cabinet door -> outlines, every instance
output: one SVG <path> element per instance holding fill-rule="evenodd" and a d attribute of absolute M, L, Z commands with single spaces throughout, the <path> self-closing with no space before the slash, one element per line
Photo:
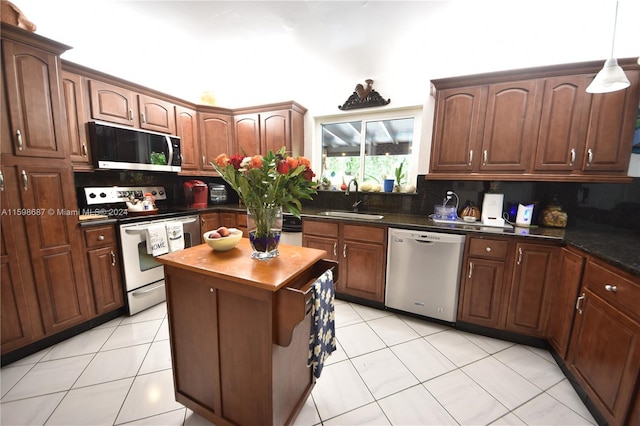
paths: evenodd
<path fill-rule="evenodd" d="M 588 81 L 586 76 L 566 76 L 560 77 L 548 78 L 544 80 L 543 100 L 540 124 L 537 137 L 535 160 L 535 171 L 571 171 L 576 168 L 580 169 L 584 145 L 581 131 L 586 113 L 589 108 L 589 99 L 586 90 Z"/>
<path fill-rule="evenodd" d="M 214 230 L 221 226 L 220 224 L 219 213 L 207 213 L 200 215 L 200 224 L 201 234 Z"/>
<path fill-rule="evenodd" d="M 476 165 L 480 159 L 479 144 L 482 135 L 487 93 L 486 88 L 479 86 L 443 90 L 437 93 L 437 112 L 434 123 L 431 163 L 431 172 L 441 172 L 472 171 L 474 160 Z"/>
<path fill-rule="evenodd" d="M 261 151 L 264 155 L 270 150 L 275 152 L 279 150 L 284 146 L 289 153 L 292 149 L 291 144 L 291 110 L 280 110 L 260 114 Z"/>
<path fill-rule="evenodd" d="M 569 368 L 575 374 L 590 398 L 608 423 L 614 425 L 622 425 L 630 405 L 640 367 L 640 326 L 588 290 L 583 288 L 582 298 L 579 303 L 569 350 Z"/>
<path fill-rule="evenodd" d="M 516 260 L 507 311 L 507 317 L 506 328 L 516 332 L 543 337 L 545 328 L 548 310 L 548 297 L 549 287 L 556 282 L 555 278 L 554 257 L 557 257 L 558 248 L 540 244 L 518 243 L 516 247 Z"/>
<path fill-rule="evenodd" d="M 535 140 L 533 131 L 536 113 L 536 87 L 539 81 L 533 80 L 493 84 L 488 86 L 487 104 L 480 162 L 480 171 L 498 171 L 523 172 L 528 169 L 531 153 Z"/>
<path fill-rule="evenodd" d="M 98 120 L 102 120 L 129 126 L 139 127 L 139 121 L 136 94 L 129 90 L 113 85 L 96 80 L 89 80 L 91 118 Z"/>
<path fill-rule="evenodd" d="M 303 247 L 314 248 L 314 249 L 325 250 L 327 253 L 327 259 L 338 261 L 338 240 L 335 238 L 329 238 L 307 235 L 303 235 L 303 241 L 302 243 Z M 336 289 L 339 289 L 339 282 L 336 282 Z M 341 268 L 340 273 L 340 277 L 342 277 L 343 272 Z"/>
<path fill-rule="evenodd" d="M 63 119 L 59 80 L 60 61 L 56 56 L 39 49 L 2 39 L 3 71 L 6 81 L 6 94 L 9 112 L 13 153 L 18 156 L 56 158 L 63 158 L 67 157 L 65 127 Z M 3 142 L 3 153 L 9 148 Z"/>
<path fill-rule="evenodd" d="M 462 283 L 458 317 L 461 321 L 494 328 L 502 328 L 501 311 L 502 299 L 505 283 L 505 261 L 469 257 L 466 264 L 465 273 Z"/>
<path fill-rule="evenodd" d="M 182 159 L 181 168 L 183 172 L 188 171 L 198 171 L 200 167 L 199 152 L 199 146 L 197 112 L 194 110 L 180 106 L 176 106 L 177 134 L 180 138 L 180 144 Z"/>
<path fill-rule="evenodd" d="M 112 311 L 124 305 L 123 290 L 119 272 L 120 269 L 116 250 L 114 246 L 107 246 L 100 248 L 87 251 L 90 274 L 91 284 L 93 292 L 94 306 L 96 313 L 99 315 Z"/>
<path fill-rule="evenodd" d="M 17 180 L 22 184 L 20 191 L 22 207 L 28 211 L 41 213 L 24 216 L 33 271 L 45 330 L 49 334 L 57 332 L 84 321 L 90 317 L 90 308 L 88 286 L 84 271 L 82 244 L 79 237 L 77 210 L 72 171 L 67 166 L 16 167 Z"/>
<path fill-rule="evenodd" d="M 211 164 L 219 154 L 226 153 L 230 156 L 235 152 L 233 143 L 232 124 L 232 118 L 230 115 L 207 113 L 199 113 L 200 120 L 201 156 L 201 170 L 206 171 L 216 171 Z"/>
<path fill-rule="evenodd" d="M 176 124 L 175 105 L 169 102 L 145 95 L 139 94 L 138 97 L 140 128 L 155 131 L 176 135 Z"/>
<path fill-rule="evenodd" d="M 624 90 L 608 93 L 592 95 L 592 100 L 586 139 L 586 146 L 584 155 L 583 172 L 627 172 L 629 163 L 640 93 L 640 70 L 627 70 L 625 72 L 631 83 L 630 87 Z"/>
<path fill-rule="evenodd" d="M 62 91 L 66 116 L 68 141 L 71 160 L 73 163 L 74 170 L 85 169 L 92 169 L 89 148 L 89 143 L 86 126 L 85 102 L 84 97 L 85 90 L 83 84 L 85 84 L 84 78 L 78 75 L 63 70 L 62 75 Z"/>
<path fill-rule="evenodd" d="M 386 259 L 386 251 L 384 245 L 344 239 L 342 243 L 342 247 L 338 247 L 338 254 L 340 258 L 340 276 L 341 274 L 340 284 L 336 291 L 358 297 L 377 302 L 384 303 L 384 290 Z"/>
<path fill-rule="evenodd" d="M 1 309 L 0 314 L 1 336 L 1 344 L 2 354 L 26 345 L 32 341 L 32 330 L 28 307 L 26 290 L 23 285 L 22 273 L 17 257 L 19 251 L 15 242 L 14 227 L 11 214 L 2 214 L 1 219 L 2 232 L 0 232 L 1 247 L 0 260 L 1 273 L 0 280 L 1 291 L 0 295 Z M 3 187 L 0 193 L 3 209 L 9 209 L 10 205 L 7 198 L 3 182 Z"/>
<path fill-rule="evenodd" d="M 240 153 L 244 152 L 248 155 L 264 154 L 261 148 L 260 139 L 260 121 L 259 114 L 246 114 L 234 116 L 234 129 L 236 150 Z"/>
<path fill-rule="evenodd" d="M 547 327 L 547 337 L 551 345 L 559 356 L 566 360 L 566 357 L 570 334 L 573 322 L 574 307 L 582 275 L 585 260 L 583 256 L 564 248 L 561 251 L 560 262 L 561 260 L 558 284 L 550 293 L 550 310 L 549 319 Z"/>

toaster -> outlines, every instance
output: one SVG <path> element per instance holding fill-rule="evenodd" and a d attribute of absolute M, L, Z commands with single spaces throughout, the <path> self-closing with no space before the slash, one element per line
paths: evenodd
<path fill-rule="evenodd" d="M 227 190 L 225 185 L 221 184 L 209 184 L 210 204 L 223 204 L 227 202 Z"/>

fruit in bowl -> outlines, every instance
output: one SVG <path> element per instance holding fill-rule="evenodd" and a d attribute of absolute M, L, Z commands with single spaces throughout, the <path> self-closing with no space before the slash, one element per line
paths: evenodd
<path fill-rule="evenodd" d="M 222 226 L 214 230 L 205 232 L 203 235 L 204 242 L 215 251 L 228 251 L 235 247 L 241 239 L 243 235 L 242 231 L 235 228 L 227 228 Z"/>

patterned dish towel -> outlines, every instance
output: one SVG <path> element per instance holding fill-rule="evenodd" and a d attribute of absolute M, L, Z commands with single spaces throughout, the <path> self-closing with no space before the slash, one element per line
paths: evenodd
<path fill-rule="evenodd" d="M 326 270 L 315 282 L 312 286 L 312 300 L 311 323 L 308 365 L 313 367 L 313 373 L 316 378 L 319 378 L 326 358 L 336 349 L 335 326 L 334 297 L 334 289 L 333 274 L 332 270 Z"/>

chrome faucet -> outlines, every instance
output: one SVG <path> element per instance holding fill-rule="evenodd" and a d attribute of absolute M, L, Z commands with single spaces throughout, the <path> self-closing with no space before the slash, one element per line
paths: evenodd
<path fill-rule="evenodd" d="M 358 207 L 362 202 L 362 200 L 358 200 L 359 188 L 358 183 L 356 179 L 351 179 L 347 185 L 347 189 L 346 190 L 345 195 L 349 197 L 350 193 L 351 184 L 354 183 L 355 187 L 355 191 L 356 199 L 355 203 L 352 206 L 354 212 L 358 212 Z"/>

